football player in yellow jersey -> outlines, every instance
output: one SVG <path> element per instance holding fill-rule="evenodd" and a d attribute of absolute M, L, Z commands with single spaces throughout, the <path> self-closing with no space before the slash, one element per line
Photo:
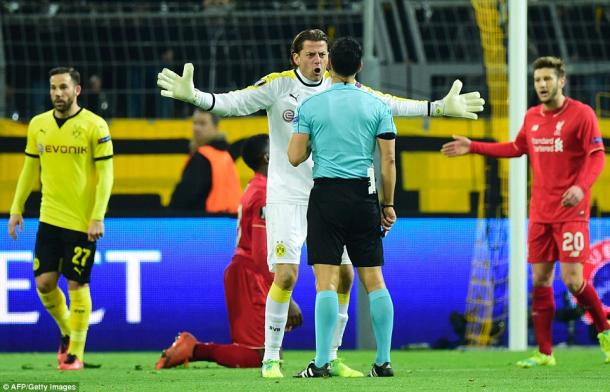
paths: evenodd
<path fill-rule="evenodd" d="M 29 123 L 24 165 L 19 178 L 10 212 L 8 227 L 9 235 L 16 240 L 18 231 L 23 231 L 22 213 L 27 199 L 38 179 L 39 168 L 42 193 L 39 228 L 37 232 L 33 267 L 38 294 L 44 306 L 59 326 L 62 338 L 57 357 L 59 370 L 81 370 L 84 366 L 84 349 L 92 306 L 89 284 L 96 248 L 96 241 L 104 235 L 104 218 L 113 183 L 112 144 L 107 124 L 102 118 L 78 105 L 77 98 L 81 91 L 80 74 L 74 68 L 60 67 L 50 70 L 50 97 L 54 108 L 34 117 Z M 67 279 L 70 301 L 70 311 L 67 306 L 65 295 L 57 285 L 60 273 Z"/>

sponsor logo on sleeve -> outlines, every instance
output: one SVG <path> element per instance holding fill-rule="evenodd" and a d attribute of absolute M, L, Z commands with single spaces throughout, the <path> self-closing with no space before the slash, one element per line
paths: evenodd
<path fill-rule="evenodd" d="M 603 138 L 599 136 L 593 136 L 591 140 L 591 144 L 602 144 L 603 142 Z"/>
<path fill-rule="evenodd" d="M 109 135 L 106 136 L 99 139 L 98 140 L 98 144 L 102 144 L 110 141 L 111 140 L 111 136 Z"/>

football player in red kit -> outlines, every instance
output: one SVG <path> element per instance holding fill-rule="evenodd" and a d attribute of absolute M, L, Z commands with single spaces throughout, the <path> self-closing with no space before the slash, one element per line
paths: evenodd
<path fill-rule="evenodd" d="M 525 368 L 556 364 L 552 351 L 552 323 L 555 311 L 553 287 L 555 261 L 560 260 L 561 278 L 567 288 L 592 316 L 606 363 L 610 363 L 610 326 L 601 302 L 594 288 L 583 279 L 583 264 L 589 256 L 590 189 L 604 167 L 604 147 L 597 120 L 592 108 L 583 103 L 563 95 L 563 88 L 566 82 L 564 65 L 561 59 L 554 57 L 541 57 L 533 62 L 535 92 L 542 103 L 527 110 L 520 132 L 513 142 L 501 143 L 490 143 L 476 142 L 460 136 L 455 136 L 453 141 L 443 145 L 441 152 L 450 157 L 473 153 L 495 157 L 517 157 L 527 153 L 533 172 L 528 233 L 528 261 L 531 265 L 533 286 L 532 314 L 538 349 L 531 357 L 516 363 Z"/>
<path fill-rule="evenodd" d="M 255 135 L 244 142 L 242 153 L 243 161 L 256 172 L 244 192 L 238 212 L 238 224 L 237 247 L 234 255 L 224 274 L 225 295 L 230 325 L 232 344 L 219 344 L 211 342 L 200 342 L 191 334 L 187 332 L 180 333 L 173 344 L 163 352 L 155 367 L 157 369 L 169 368 L 195 361 L 211 361 L 227 367 L 242 368 L 251 368 L 260 367 L 264 352 L 265 330 L 265 304 L 269 289 L 273 281 L 273 275 L 269 270 L 267 262 L 267 252 L 265 212 L 267 173 L 269 158 L 269 135 Z M 302 324 L 302 314 L 297 304 L 293 300 L 290 305 L 287 329 L 290 330 Z"/>

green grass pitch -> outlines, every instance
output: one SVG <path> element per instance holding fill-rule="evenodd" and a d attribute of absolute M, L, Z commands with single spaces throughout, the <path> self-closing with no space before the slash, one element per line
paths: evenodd
<path fill-rule="evenodd" d="M 560 349 L 556 349 L 557 366 L 551 368 L 521 369 L 515 367 L 514 362 L 530 354 L 504 351 L 392 351 L 392 359 L 396 377 L 392 378 L 326 379 L 296 379 L 291 377 L 304 367 L 314 354 L 306 351 L 287 351 L 285 355 L 284 372 L 285 378 L 277 380 L 261 379 L 258 369 L 229 369 L 205 362 L 192 363 L 189 367 L 155 371 L 153 367 L 159 353 L 87 353 L 87 362 L 103 364 L 100 369 L 87 369 L 81 372 L 57 372 L 54 353 L 36 353 L 0 354 L 0 390 L 5 383 L 78 382 L 81 391 L 213 391 L 217 392 L 240 391 L 280 391 L 285 392 L 308 391 L 340 391 L 344 392 L 373 391 L 533 391 L 555 392 L 559 391 L 584 392 L 610 391 L 610 364 L 603 364 L 603 355 L 597 347 Z M 342 355 L 348 365 L 363 371 L 368 371 L 375 354 L 367 351 L 342 351 Z"/>

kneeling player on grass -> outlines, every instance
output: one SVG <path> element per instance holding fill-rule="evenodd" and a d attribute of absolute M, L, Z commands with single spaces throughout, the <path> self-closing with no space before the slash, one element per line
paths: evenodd
<path fill-rule="evenodd" d="M 242 198 L 238 214 L 238 245 L 231 262 L 226 269 L 224 276 L 225 293 L 232 340 L 232 344 L 218 344 L 211 342 L 200 342 L 191 334 L 187 332 L 180 333 L 170 348 L 164 350 L 156 365 L 156 369 L 169 368 L 195 361 L 211 361 L 227 367 L 242 368 L 259 368 L 263 359 L 265 334 L 264 328 L 266 298 L 273 279 L 273 274 L 268 270 L 267 261 L 265 210 L 267 175 L 269 156 L 269 135 L 257 135 L 250 138 L 244 143 L 242 154 L 245 163 L 256 173 L 248 185 Z M 287 330 L 300 326 L 302 322 L 301 311 L 295 302 L 291 301 L 287 326 Z"/>

